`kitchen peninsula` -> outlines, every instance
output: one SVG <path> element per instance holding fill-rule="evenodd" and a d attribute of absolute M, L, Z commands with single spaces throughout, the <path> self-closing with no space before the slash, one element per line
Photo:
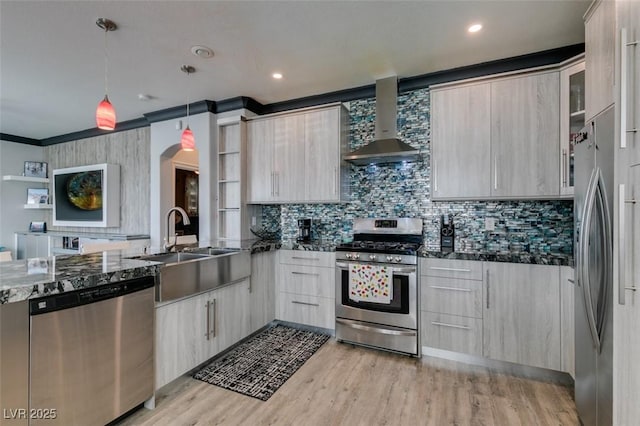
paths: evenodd
<path fill-rule="evenodd" d="M 69 413 L 77 414 L 83 424 L 107 423 L 123 414 L 119 409 L 129 410 L 153 396 L 153 366 L 154 282 L 160 263 L 127 259 L 113 252 L 77 256 L 55 256 L 0 263 L 0 391 L 0 398 L 6 411 L 2 417 L 10 424 L 37 424 L 37 420 L 56 419 L 65 424 Z M 92 403 L 84 396 L 102 394 L 99 407 Z M 52 392 L 62 387 L 66 392 Z M 134 343 L 138 349 L 130 351 Z"/>

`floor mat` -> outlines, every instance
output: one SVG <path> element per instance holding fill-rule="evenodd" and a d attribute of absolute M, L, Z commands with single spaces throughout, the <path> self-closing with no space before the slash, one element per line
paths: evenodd
<path fill-rule="evenodd" d="M 330 337 L 326 335 L 277 325 L 266 330 L 241 344 L 199 371 L 192 377 L 196 379 L 265 401 L 269 399 Z"/>

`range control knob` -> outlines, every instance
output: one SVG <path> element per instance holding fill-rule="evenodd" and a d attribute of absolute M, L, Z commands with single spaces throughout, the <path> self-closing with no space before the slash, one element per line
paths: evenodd
<path fill-rule="evenodd" d="M 352 258 L 352 254 L 348 253 L 346 253 L 345 256 L 347 259 L 351 259 Z"/>
<path fill-rule="evenodd" d="M 397 262 L 401 262 L 402 260 L 403 259 L 399 256 L 398 256 L 393 259 Z"/>
<path fill-rule="evenodd" d="M 369 259 L 372 260 L 376 260 L 377 256 L 372 254 L 373 255 L 369 255 Z"/>
<path fill-rule="evenodd" d="M 393 261 L 393 256 L 386 256 L 386 260 L 389 262 Z"/>
<path fill-rule="evenodd" d="M 354 259 L 358 259 L 360 258 L 360 254 L 359 253 L 355 253 L 354 255 L 353 253 L 353 257 Z"/>

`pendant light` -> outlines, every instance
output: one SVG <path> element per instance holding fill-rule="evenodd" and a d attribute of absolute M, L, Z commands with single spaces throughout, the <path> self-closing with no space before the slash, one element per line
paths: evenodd
<path fill-rule="evenodd" d="M 187 125 L 185 129 L 182 134 L 181 141 L 181 146 L 182 150 L 187 151 L 195 151 L 195 141 L 193 133 L 189 126 L 189 91 L 187 86 L 187 100 L 186 104 L 187 110 Z M 187 74 L 187 76 L 195 72 L 195 68 L 191 66 L 187 65 L 182 65 L 181 70 Z"/>
<path fill-rule="evenodd" d="M 107 45 L 107 33 L 110 31 L 114 31 L 117 29 L 117 25 L 111 20 L 103 18 L 99 18 L 96 22 L 96 25 L 104 31 L 104 54 L 105 74 L 104 72 L 105 80 L 105 95 L 103 100 L 98 105 L 96 112 L 96 123 L 98 128 L 104 130 L 114 130 L 116 122 L 116 116 L 115 111 L 108 97 L 108 68 Z"/>

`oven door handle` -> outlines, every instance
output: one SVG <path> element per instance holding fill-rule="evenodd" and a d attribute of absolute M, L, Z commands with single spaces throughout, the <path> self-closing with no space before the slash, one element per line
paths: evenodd
<path fill-rule="evenodd" d="M 408 274 L 417 272 L 417 271 L 416 267 L 413 266 L 409 267 L 399 268 L 389 267 L 389 270 L 393 273 L 404 274 Z M 336 267 L 342 269 L 346 269 L 350 268 L 348 263 L 340 262 L 336 262 Z"/>
<path fill-rule="evenodd" d="M 378 325 L 375 327 L 367 326 L 354 321 L 336 318 L 336 322 L 343 325 L 356 329 L 372 332 L 380 334 L 400 336 L 416 336 L 417 331 L 401 330 L 393 328 L 389 328 L 382 325 Z"/>

